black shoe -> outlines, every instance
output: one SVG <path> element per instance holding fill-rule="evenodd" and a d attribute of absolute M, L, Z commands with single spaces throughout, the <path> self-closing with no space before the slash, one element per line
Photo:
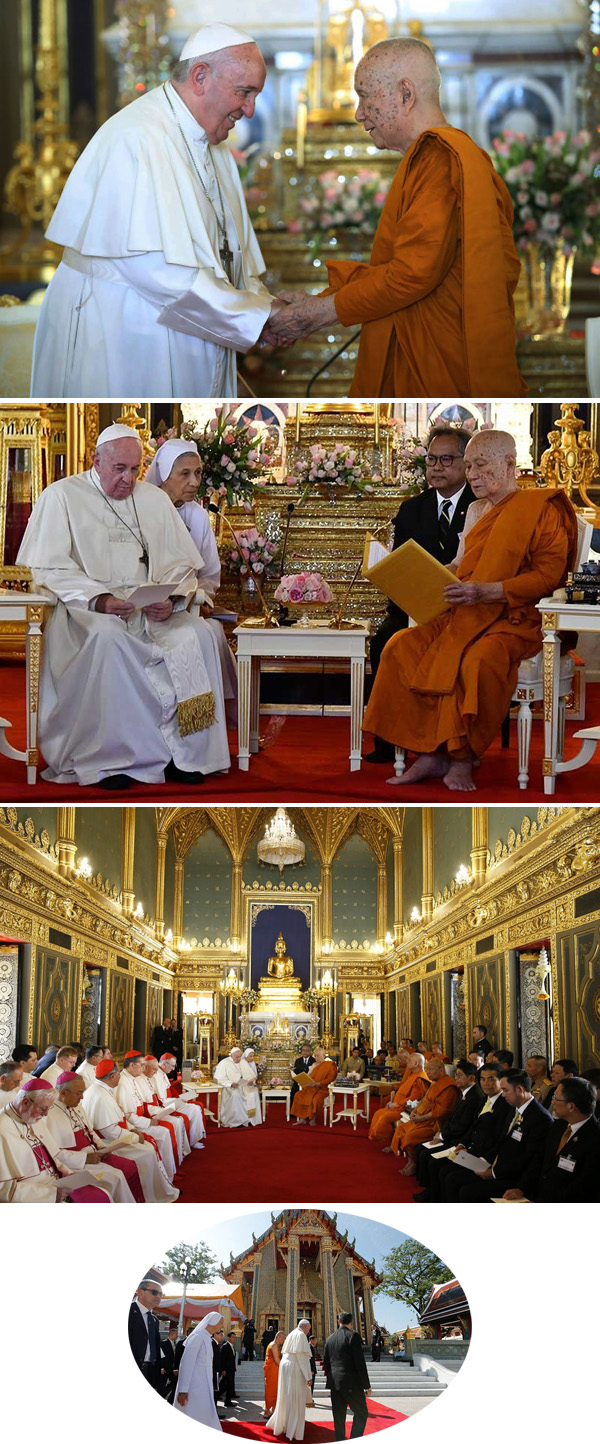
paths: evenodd
<path fill-rule="evenodd" d="M 178 782 L 184 785 L 200 785 L 205 782 L 204 775 L 199 772 L 189 772 L 179 769 L 175 764 L 172 759 L 165 768 L 164 777 L 165 782 Z"/>
<path fill-rule="evenodd" d="M 395 749 L 394 745 L 387 742 L 382 739 L 376 738 L 374 748 L 372 752 L 365 755 L 364 761 L 371 763 L 381 764 L 393 762 L 395 758 Z"/>
<path fill-rule="evenodd" d="M 413 1193 L 413 1202 L 419 1202 L 427 1203 L 431 1200 L 427 1190 L 423 1190 L 422 1192 L 418 1193 Z"/>
<path fill-rule="evenodd" d="M 136 780 L 125 774 L 116 773 L 108 776 L 100 780 L 97 785 L 104 790 L 126 790 L 134 786 Z"/>

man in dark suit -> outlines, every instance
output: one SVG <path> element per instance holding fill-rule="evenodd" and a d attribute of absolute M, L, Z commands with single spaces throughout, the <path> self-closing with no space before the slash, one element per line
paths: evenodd
<path fill-rule="evenodd" d="M 160 1332 L 158 1323 L 151 1310 L 159 1306 L 164 1292 L 154 1279 L 144 1279 L 136 1291 L 136 1298 L 131 1304 L 128 1324 L 129 1342 L 136 1363 L 146 1379 L 157 1392 L 162 1392 L 162 1381 L 165 1374 L 161 1355 Z"/>
<path fill-rule="evenodd" d="M 455 1081 L 461 1090 L 461 1097 L 439 1132 L 431 1141 L 436 1143 L 436 1148 L 442 1151 L 461 1142 L 469 1134 L 478 1115 L 485 1102 L 484 1094 L 477 1081 L 477 1068 L 475 1064 L 466 1059 L 462 1058 L 457 1061 L 455 1072 Z M 427 1190 L 430 1182 L 431 1167 L 437 1154 L 420 1143 L 417 1149 L 416 1156 L 417 1181 Z M 419 1194 L 413 1196 L 422 1201 L 430 1201 Z"/>
<path fill-rule="evenodd" d="M 556 1086 L 553 1103 L 556 1118 L 546 1136 L 546 1144 L 536 1190 L 529 1195 L 520 1189 L 509 1190 L 505 1197 L 517 1199 L 526 1196 L 535 1201 L 569 1203 L 581 1202 L 600 1203 L 600 1126 L 595 1118 L 596 1090 L 592 1083 L 580 1077 L 568 1077 Z"/>
<path fill-rule="evenodd" d="M 550 1111 L 554 1111 L 553 1106 L 554 1097 L 558 1084 L 569 1078 L 579 1076 L 577 1063 L 574 1059 L 566 1058 L 556 1059 L 551 1070 L 550 1077 L 552 1087 L 548 1092 L 544 1101 L 544 1106 Z"/>
<path fill-rule="evenodd" d="M 271 1327 L 265 1329 L 261 1337 L 261 1343 L 263 1355 L 263 1360 L 265 1359 L 267 1347 L 273 1340 L 275 1338 L 276 1332 L 275 1328 Z"/>
<path fill-rule="evenodd" d="M 485 1061 L 489 1053 L 493 1051 L 493 1044 L 487 1039 L 487 1027 L 481 1024 L 476 1024 L 472 1029 L 473 1047 L 479 1055 L 482 1055 Z"/>
<path fill-rule="evenodd" d="M 161 1340 L 161 1353 L 164 1372 L 163 1379 L 163 1392 L 168 1401 L 172 1403 L 176 1384 L 175 1365 L 175 1351 L 178 1330 L 176 1324 L 170 1324 L 168 1336 Z"/>
<path fill-rule="evenodd" d="M 508 1104 L 514 1110 L 513 1117 L 506 1134 L 500 1143 L 497 1155 L 489 1169 L 477 1175 L 472 1174 L 458 1192 L 452 1195 L 454 1202 L 483 1202 L 495 1197 L 502 1197 L 509 1191 L 521 1188 L 528 1198 L 535 1187 L 541 1168 L 548 1132 L 552 1125 L 551 1115 L 537 1101 L 531 1092 L 531 1080 L 525 1070 L 511 1069 L 501 1080 L 501 1089 Z"/>
<path fill-rule="evenodd" d="M 348 1408 L 353 1412 L 353 1420 L 350 1438 L 364 1435 L 368 1414 L 366 1399 L 372 1394 L 360 1337 L 352 1327 L 352 1314 L 343 1312 L 339 1318 L 339 1326 L 336 1332 L 328 1337 L 325 1344 L 323 1359 L 328 1389 L 330 1390 L 335 1440 L 343 1440 L 345 1436 L 346 1413 Z"/>
<path fill-rule="evenodd" d="M 223 1341 L 220 1347 L 219 1367 L 220 1375 L 219 1395 L 224 1395 L 225 1406 L 230 1406 L 237 1398 L 235 1391 L 236 1352 L 235 1343 L 236 1336 L 235 1331 L 231 1331 Z"/>
<path fill-rule="evenodd" d="M 485 1102 L 461 1140 L 455 1145 L 458 1153 L 464 1151 L 476 1158 L 482 1158 L 491 1164 L 496 1157 L 500 1144 L 514 1117 L 514 1111 L 505 1099 L 500 1086 L 502 1071 L 500 1065 L 486 1063 L 481 1071 L 480 1082 Z M 418 1202 L 438 1202 L 443 1199 L 448 1202 L 446 1190 L 452 1183 L 459 1189 L 464 1185 L 466 1176 L 464 1168 L 449 1159 L 431 1154 L 427 1191 L 415 1196 Z"/>
<path fill-rule="evenodd" d="M 213 1393 L 216 1404 L 220 1391 L 220 1352 L 224 1337 L 224 1329 L 220 1327 L 211 1337 L 213 1356 Z"/>
<path fill-rule="evenodd" d="M 475 498 L 465 478 L 464 452 L 471 437 L 469 432 L 443 425 L 434 428 L 430 435 L 427 448 L 427 485 L 424 491 L 403 501 L 395 520 L 393 550 L 411 538 L 444 564 L 450 563 L 456 555 L 468 507 Z M 371 639 L 370 654 L 372 678 L 376 675 L 383 648 L 394 634 L 408 626 L 408 616 L 390 600 L 385 618 Z M 366 761 L 383 763 L 394 759 L 394 746 L 376 737 L 374 750 L 365 757 Z"/>
<path fill-rule="evenodd" d="M 309 1344 L 311 1352 L 311 1391 L 314 1400 L 314 1389 L 317 1369 L 316 1354 L 317 1336 L 309 1336 Z"/>
<path fill-rule="evenodd" d="M 308 1071 L 309 1067 L 313 1065 L 315 1060 L 311 1052 L 311 1048 L 309 1043 L 303 1043 L 301 1049 L 301 1054 L 294 1061 L 292 1068 L 292 1073 L 297 1074 Z M 299 1090 L 299 1084 L 292 1082 L 290 1097 L 290 1107 L 293 1102 L 295 1095 Z"/>

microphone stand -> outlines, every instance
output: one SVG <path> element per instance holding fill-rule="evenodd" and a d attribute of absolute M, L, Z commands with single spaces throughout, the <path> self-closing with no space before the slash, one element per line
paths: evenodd
<path fill-rule="evenodd" d="M 363 556 L 360 560 L 349 585 L 343 597 L 343 600 L 334 617 L 333 623 L 334 629 L 341 629 L 343 622 L 345 609 L 348 599 L 362 569 L 363 563 Z M 389 528 L 390 522 L 385 522 L 371 533 L 373 537 L 378 535 L 378 533 Z"/>
<path fill-rule="evenodd" d="M 278 620 L 267 603 L 262 588 L 258 580 L 257 574 L 253 570 L 250 563 L 250 572 L 260 599 L 266 626 L 279 626 Z M 221 512 L 215 503 L 209 502 L 208 510 L 214 514 L 218 515 L 229 530 L 233 539 L 236 549 L 239 549 L 239 541 L 235 531 L 228 518 Z"/>
<path fill-rule="evenodd" d="M 284 565 L 287 548 L 290 525 L 292 516 L 295 510 L 295 503 L 289 502 L 287 509 L 287 514 L 281 560 L 280 573 L 280 581 L 284 574 Z M 277 618 L 280 626 L 293 624 L 289 619 L 289 609 L 284 603 L 280 602 L 277 607 Z"/>

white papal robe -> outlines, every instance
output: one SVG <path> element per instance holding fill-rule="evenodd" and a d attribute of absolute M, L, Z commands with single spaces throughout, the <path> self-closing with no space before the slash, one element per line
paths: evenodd
<path fill-rule="evenodd" d="M 79 1110 L 75 1108 L 68 1110 L 59 1102 L 51 1108 L 45 1118 L 38 1123 L 37 1130 L 46 1145 L 50 1147 L 58 1160 L 71 1170 L 86 1169 L 90 1172 L 115 1203 L 134 1203 L 135 1201 L 124 1174 L 107 1162 L 88 1162 L 88 1154 L 92 1152 L 93 1145 L 82 1149 L 77 1149 L 74 1122 L 84 1127 L 85 1117 L 77 1118 Z"/>
<path fill-rule="evenodd" d="M 39 725 L 41 748 L 49 765 L 43 777 L 54 782 L 92 785 L 110 774 L 125 773 L 144 783 L 160 783 L 170 759 L 183 771 L 209 773 L 230 767 L 221 672 L 216 646 L 210 630 L 187 616 L 184 603 L 195 590 L 202 560 L 170 500 L 155 487 L 140 483 L 126 500 L 107 499 L 94 469 L 48 486 L 34 507 L 18 555 L 19 564 L 31 567 L 36 587 L 44 587 L 58 599 L 45 630 L 41 679 Z M 183 598 L 166 622 L 153 622 L 139 609 L 127 621 L 89 609 L 95 597 L 108 592 L 123 598 L 145 582 L 173 585 L 173 594 Z M 141 534 L 148 552 L 148 567 L 142 560 Z"/>
<path fill-rule="evenodd" d="M 165 1106 L 169 1103 L 174 1103 L 176 1114 L 184 1114 L 188 1120 L 189 1128 L 189 1140 L 192 1148 L 203 1148 L 202 1140 L 207 1136 L 202 1108 L 192 1102 L 188 1102 L 185 1092 L 176 1098 L 169 1098 L 169 1079 L 160 1065 L 157 1071 L 150 1080 L 162 1105 Z M 193 1094 L 188 1095 L 191 1099 Z"/>
<path fill-rule="evenodd" d="M 124 1156 L 133 1160 L 137 1167 L 146 1203 L 176 1202 L 180 1192 L 170 1184 L 152 1145 L 140 1138 L 136 1130 L 123 1127 L 127 1122 L 124 1112 L 117 1099 L 116 1090 L 97 1079 L 85 1092 L 80 1104 L 90 1125 L 107 1141 L 118 1141 L 122 1145 L 123 1139 L 127 1140 L 126 1146 L 119 1150 Z"/>
<path fill-rule="evenodd" d="M 233 154 L 225 142 L 213 147 L 170 82 L 147 93 L 112 116 L 92 138 L 67 180 L 46 235 L 67 249 L 44 299 L 35 339 L 32 391 L 33 396 L 123 397 L 236 396 L 236 351 L 245 352 L 256 342 L 268 317 L 272 299 L 259 278 L 265 268 L 249 218 Z M 221 195 L 224 203 L 227 236 L 233 256 L 232 281 L 228 276 L 220 252 Z"/>
<path fill-rule="evenodd" d="M 221 1123 L 223 1127 L 237 1127 L 249 1124 L 248 1107 L 243 1091 L 244 1075 L 240 1063 L 235 1063 L 228 1057 L 221 1060 L 215 1069 L 214 1076 L 215 1081 L 222 1085 L 223 1091 L 221 1097 Z"/>
<path fill-rule="evenodd" d="M 302 1440 L 304 1436 L 307 1393 L 306 1385 L 311 1381 L 311 1351 L 306 1333 L 302 1329 L 296 1328 L 286 1338 L 281 1349 L 281 1360 L 279 1370 L 277 1399 L 275 1411 L 266 1423 L 265 1428 L 273 1432 L 275 1436 L 286 1435 L 289 1440 L 295 1439 Z"/>

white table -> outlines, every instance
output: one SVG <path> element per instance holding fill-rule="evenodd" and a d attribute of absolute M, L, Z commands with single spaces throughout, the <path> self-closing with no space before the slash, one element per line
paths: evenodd
<path fill-rule="evenodd" d="M 261 1089 L 261 1096 L 264 1106 L 264 1118 L 266 1122 L 267 1105 L 269 1101 L 284 1101 L 286 1108 L 286 1121 L 290 1122 L 290 1105 L 291 1087 L 287 1087 L 282 1085 L 282 1086 Z"/>
<path fill-rule="evenodd" d="M 582 739 L 579 751 L 566 762 L 559 757 L 559 709 L 560 643 L 559 632 L 568 630 L 600 632 L 600 606 L 575 603 L 571 605 L 552 597 L 542 599 L 538 605 L 541 616 L 543 636 L 543 672 L 545 751 L 543 763 L 544 793 L 554 794 L 557 775 L 579 769 L 590 760 L 600 739 L 600 728 L 582 729 L 574 735 L 578 739 Z"/>
<path fill-rule="evenodd" d="M 371 1082 L 364 1082 L 352 1089 L 330 1084 L 328 1101 L 329 1109 L 329 1123 L 330 1129 L 335 1122 L 348 1118 L 352 1121 L 354 1130 L 356 1130 L 357 1118 L 362 1118 L 369 1121 L 370 1097 Z M 345 1106 L 334 1115 L 334 1099 L 336 1094 L 342 1095 L 345 1100 Z M 359 1108 L 358 1103 L 360 1097 L 363 1105 Z"/>
<path fill-rule="evenodd" d="M 367 641 L 371 632 L 367 624 L 362 622 L 355 626 L 342 628 L 294 625 L 290 627 L 265 627 L 244 624 L 236 629 L 238 670 L 238 767 L 246 772 L 249 768 L 251 753 L 257 753 L 259 746 L 260 670 L 262 660 L 308 658 L 326 661 L 345 659 L 350 661 L 351 679 L 350 770 L 359 770 L 361 765 L 361 724 L 363 711 L 364 674 Z"/>
<path fill-rule="evenodd" d="M 42 639 L 42 628 L 45 608 L 54 604 L 48 595 L 0 589 L 0 622 L 25 623 L 27 628 L 26 639 L 26 749 L 22 751 L 14 748 L 6 738 L 6 729 L 12 725 L 9 719 L 0 716 L 0 754 L 26 764 L 27 784 L 35 785 L 39 758 L 38 743 L 39 684 L 40 678 Z"/>
<path fill-rule="evenodd" d="M 216 1122 L 219 1128 L 221 1125 L 221 1106 L 223 1087 L 216 1083 L 206 1083 L 199 1085 L 192 1082 L 186 1085 L 194 1089 L 198 1096 L 203 1095 L 208 1096 L 214 1093 L 217 1095 L 216 1114 L 206 1105 L 204 1107 L 205 1116 Z"/>

